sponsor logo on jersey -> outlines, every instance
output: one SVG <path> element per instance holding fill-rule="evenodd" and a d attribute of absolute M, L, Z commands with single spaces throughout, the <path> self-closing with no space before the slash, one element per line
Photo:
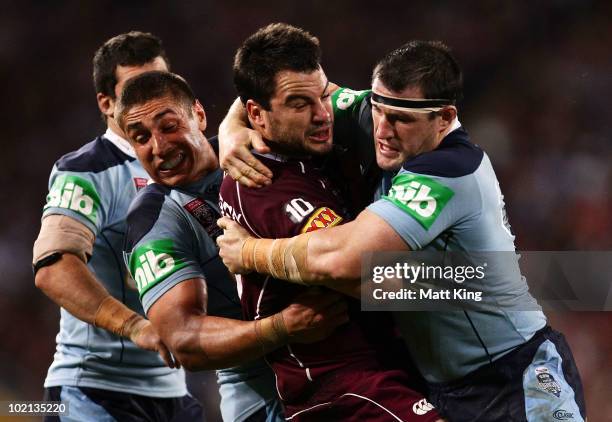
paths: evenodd
<path fill-rule="evenodd" d="M 573 413 L 567 411 L 563 409 L 559 409 L 553 412 L 553 417 L 558 420 L 573 420 L 574 418 Z"/>
<path fill-rule="evenodd" d="M 139 177 L 134 177 L 136 178 L 133 178 L 136 190 L 139 191 L 145 187 L 146 187 L 148 183 L 148 179 Z"/>
<path fill-rule="evenodd" d="M 434 409 L 434 406 L 425 399 L 422 399 L 417 402 L 413 404 L 413 409 L 412 407 L 413 412 L 417 415 L 424 415 L 430 411 Z"/>
<path fill-rule="evenodd" d="M 46 199 L 47 201 L 44 209 L 55 207 L 69 209 L 78 213 L 89 219 L 92 223 L 96 223 L 101 201 L 92 183 L 82 178 L 71 175 L 63 175 L 56 178 Z"/>
<path fill-rule="evenodd" d="M 217 237 L 221 235 L 223 231 L 217 224 L 217 220 L 222 216 L 211 206 L 203 200 L 199 198 L 196 198 L 184 205 L 184 207 L 190 214 L 194 216 L 203 227 L 212 240 L 216 241 Z"/>
<path fill-rule="evenodd" d="M 357 99 L 365 93 L 368 92 L 367 90 L 357 91 L 345 88 L 339 90 L 339 92 L 335 98 L 334 104 L 336 109 L 343 110 L 347 109 L 353 105 L 356 99 Z"/>
<path fill-rule="evenodd" d="M 552 375 L 547 367 L 541 367 L 536 367 L 535 370 L 536 378 L 538 383 L 538 387 L 542 390 L 552 394 L 560 398 L 561 388 L 559 384 Z"/>
<path fill-rule="evenodd" d="M 384 198 L 390 201 L 409 214 L 423 226 L 427 230 L 431 227 L 443 209 L 454 194 L 451 189 L 428 177 L 419 175 L 407 174 L 401 174 L 394 177 L 392 186 L 388 194 Z"/>
<path fill-rule="evenodd" d="M 338 225 L 343 219 L 335 212 L 331 209 L 327 207 L 321 207 L 316 210 L 307 221 L 301 230 L 301 233 L 304 233 Z"/>
<path fill-rule="evenodd" d="M 129 258 L 129 269 L 136 283 L 137 288 L 141 297 L 146 291 L 186 265 L 183 259 L 178 257 L 174 248 L 174 242 L 170 239 L 157 240 L 138 246 L 134 251 Z"/>

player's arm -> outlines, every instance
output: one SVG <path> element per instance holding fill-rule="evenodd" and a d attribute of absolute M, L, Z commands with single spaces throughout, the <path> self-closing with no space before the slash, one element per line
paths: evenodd
<path fill-rule="evenodd" d="M 34 247 L 34 264 L 45 262 L 45 258 L 51 264 L 41 266 L 35 274 L 35 285 L 57 304 L 65 309 L 77 318 L 118 335 L 129 339 L 141 348 L 158 352 L 170 367 L 175 367 L 170 355 L 157 333 L 148 321 L 111 296 L 88 268 L 85 261 L 92 252 L 94 236 L 89 228 L 77 220 L 67 216 L 53 214 L 45 217 L 42 221 L 40 233 Z"/>
<path fill-rule="evenodd" d="M 216 240 L 221 248 L 220 254 L 226 266 L 234 273 L 247 273 L 253 271 L 270 274 L 275 277 L 302 284 L 323 285 L 354 297 L 360 297 L 361 255 L 369 251 L 386 251 L 409 250 L 408 245 L 385 220 L 373 213 L 366 210 L 359 215 L 356 220 L 338 226 L 303 234 L 287 239 L 256 239 L 249 236 L 239 225 L 227 218 L 219 219 L 219 224 L 226 232 Z"/>
<path fill-rule="evenodd" d="M 179 283 L 168 291 L 151 306 L 148 313 L 149 318 L 158 329 L 162 338 L 170 348 L 173 354 L 184 367 L 192 371 L 229 367 L 255 359 L 289 342 L 313 342 L 325 339 L 337 326 L 347 322 L 346 304 L 339 295 L 308 293 L 297 298 L 293 304 L 275 315 L 256 321 L 243 321 L 206 315 L 206 287 L 203 278 L 193 278 Z"/>
<path fill-rule="evenodd" d="M 267 153 L 271 151 L 258 132 L 249 128 L 246 109 L 238 97 L 228 111 L 227 115 L 220 124 L 218 133 L 220 165 L 232 178 L 240 183 L 250 187 L 260 187 L 271 182 L 272 172 L 252 155 L 251 148 L 261 153 Z"/>
<path fill-rule="evenodd" d="M 271 182 L 272 172 L 252 155 L 251 148 L 261 153 L 269 153 L 270 149 L 265 143 L 259 133 L 249 127 L 246 109 L 238 97 L 228 111 L 219 128 L 219 147 L 220 165 L 233 179 L 246 186 L 253 187 L 260 187 Z M 340 88 L 334 83 L 330 83 L 326 91 L 331 94 Z"/>

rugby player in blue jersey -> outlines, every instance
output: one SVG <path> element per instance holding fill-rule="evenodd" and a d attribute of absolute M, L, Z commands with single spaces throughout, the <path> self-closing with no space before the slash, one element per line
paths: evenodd
<path fill-rule="evenodd" d="M 289 342 L 312 342 L 320 340 L 346 321 L 346 305 L 340 295 L 305 294 L 267 318 L 256 321 L 242 321 L 237 285 L 219 258 L 215 240 L 221 232 L 215 221 L 221 216 L 218 207 L 220 185 L 223 177 L 213 147 L 202 133 L 206 127 L 206 114 L 186 82 L 178 76 L 167 72 L 148 72 L 126 82 L 118 107 L 117 117 L 143 166 L 154 181 L 138 194 L 128 212 L 125 248 L 128 267 L 136 283 L 145 312 L 179 362 L 189 370 L 227 368 L 217 372 L 221 398 L 221 413 L 225 421 L 274 421 L 283 419 L 272 371 L 259 357 Z"/>
<path fill-rule="evenodd" d="M 435 250 L 474 252 L 493 251 L 515 252 L 514 238 L 506 221 L 503 198 L 488 156 L 472 142 L 458 120 L 456 102 L 461 97 L 462 75 L 458 65 L 446 46 L 438 42 L 410 42 L 386 56 L 375 67 L 371 92 L 340 90 L 333 96 L 337 106 L 359 125 L 359 117 L 371 113 L 376 160 L 380 168 L 386 172 L 377 200 L 353 221 L 343 225 L 282 240 L 254 239 L 228 218 L 219 223 L 229 231 L 218 239 L 224 261 L 233 272 L 243 273 L 255 270 L 301 284 L 322 285 L 359 297 L 362 253 L 370 251 Z M 428 382 L 431 402 L 451 421 L 537 421 L 557 419 L 583 421 L 586 417 L 581 381 L 569 347 L 562 335 L 546 325 L 546 318 L 540 310 L 526 311 L 502 302 L 496 309 L 452 312 L 416 312 L 396 313 L 396 320 L 417 365 Z M 502 274 L 483 287 L 491 294 L 510 294 L 538 309 L 523 280 L 506 281 Z M 246 177 L 253 176 L 239 169 L 233 173 L 239 172 Z"/>
<path fill-rule="evenodd" d="M 160 40 L 151 33 L 131 32 L 108 39 L 96 52 L 93 61 L 93 78 L 98 106 L 107 125 L 106 132 L 81 148 L 60 158 L 53 167 L 39 236 L 34 246 L 35 285 L 61 307 L 61 317 L 56 352 L 45 382 L 45 399 L 67 402 L 70 407 L 70 415 L 61 419 L 78 421 L 89 420 L 167 419 L 190 420 L 202 417 L 202 407 L 187 392 L 183 371 L 175 368 L 172 357 L 149 321 L 144 318 L 135 286 L 122 262 L 121 255 L 128 206 L 138 189 L 146 185 L 148 177 L 116 122 L 114 112 L 118 95 L 127 79 L 147 71 L 169 69 L 168 61 Z"/>

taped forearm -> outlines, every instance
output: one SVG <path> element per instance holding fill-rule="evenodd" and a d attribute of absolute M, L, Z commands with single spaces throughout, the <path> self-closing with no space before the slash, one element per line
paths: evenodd
<path fill-rule="evenodd" d="M 312 233 L 306 233 L 292 238 L 278 239 L 263 239 L 247 238 L 242 248 L 242 262 L 245 269 L 262 273 L 269 274 L 276 278 L 282 279 L 305 285 L 315 284 L 317 277 L 309 272 L 307 265 L 308 244 Z"/>
<path fill-rule="evenodd" d="M 136 335 L 138 331 L 142 326 L 143 317 L 129 308 L 113 297 L 109 295 L 101 302 L 94 316 L 93 325 L 111 332 L 121 337 L 131 338 Z"/>

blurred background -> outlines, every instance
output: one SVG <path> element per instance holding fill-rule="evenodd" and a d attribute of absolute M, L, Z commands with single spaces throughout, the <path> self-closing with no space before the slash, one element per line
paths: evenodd
<path fill-rule="evenodd" d="M 368 88 L 371 69 L 377 58 L 411 39 L 439 39 L 451 46 L 465 73 L 465 100 L 459 104 L 461 122 L 492 158 L 504 195 L 519 250 L 612 250 L 612 124 L 612 3 L 583 0 L 562 0 L 533 2 L 511 1 L 367 2 L 343 0 L 252 2 L 226 1 L 61 1 L 3 0 L 0 16 L 0 81 L 4 160 L 0 201 L 0 289 L 0 400 L 40 400 L 45 373 L 52 358 L 59 317 L 58 308 L 34 287 L 30 264 L 32 245 L 40 226 L 39 221 L 47 190 L 48 175 L 55 160 L 94 138 L 104 130 L 96 105 L 91 74 L 91 62 L 95 49 L 113 35 L 135 29 L 152 32 L 162 37 L 174 71 L 187 78 L 207 110 L 209 125 L 207 136 L 215 134 L 218 123 L 236 95 L 232 84 L 231 63 L 235 50 L 246 36 L 270 22 L 282 21 L 304 27 L 320 38 L 324 51 L 324 68 L 331 81 L 356 89 Z M 566 333 L 583 377 L 590 421 L 612 421 L 612 313 L 549 313 L 552 325 Z M 193 392 L 208 404 L 209 420 L 217 420 L 214 378 L 209 373 L 189 376 Z"/>

